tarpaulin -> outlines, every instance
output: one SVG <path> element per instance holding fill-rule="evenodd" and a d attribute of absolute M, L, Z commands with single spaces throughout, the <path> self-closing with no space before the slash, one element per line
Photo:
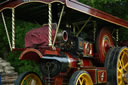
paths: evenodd
<path fill-rule="evenodd" d="M 48 46 L 49 41 L 49 37 L 47 36 L 49 36 L 49 32 L 48 25 L 46 25 L 40 28 L 37 28 L 33 29 L 26 33 L 25 40 L 25 47 L 33 47 L 31 48 L 36 47 L 44 47 Z M 54 25 L 52 25 L 52 42 L 53 40 L 55 35 L 56 29 L 55 30 L 56 26 Z"/>

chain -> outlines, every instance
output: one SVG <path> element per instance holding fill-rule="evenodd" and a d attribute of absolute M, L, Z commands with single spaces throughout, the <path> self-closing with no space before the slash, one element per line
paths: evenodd
<path fill-rule="evenodd" d="M 95 43 L 96 35 L 96 21 L 94 21 L 94 28 L 93 35 L 94 41 Z"/>
<path fill-rule="evenodd" d="M 118 47 L 119 35 L 119 29 L 116 29 L 116 39 L 117 45 Z"/>

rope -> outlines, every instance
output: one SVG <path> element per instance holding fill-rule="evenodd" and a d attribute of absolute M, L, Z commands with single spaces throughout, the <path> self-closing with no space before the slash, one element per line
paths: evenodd
<path fill-rule="evenodd" d="M 7 27 L 4 16 L 5 15 L 1 12 L 3 22 L 5 29 L 8 40 L 9 45 L 11 52 L 12 50 L 12 48 L 9 35 Z"/>
<path fill-rule="evenodd" d="M 49 19 L 49 24 L 48 22 L 49 28 L 49 46 L 52 46 L 52 13 L 51 6 L 53 5 L 49 4 L 49 17 L 48 15 Z"/>
<path fill-rule="evenodd" d="M 54 39 L 52 47 L 54 47 L 54 46 L 56 39 L 57 35 L 60 25 L 61 19 L 62 21 L 62 17 L 64 10 L 64 5 L 61 11 L 61 12 L 58 23 L 55 36 Z"/>
<path fill-rule="evenodd" d="M 13 7 L 12 12 L 12 49 L 15 49 L 15 9 Z"/>

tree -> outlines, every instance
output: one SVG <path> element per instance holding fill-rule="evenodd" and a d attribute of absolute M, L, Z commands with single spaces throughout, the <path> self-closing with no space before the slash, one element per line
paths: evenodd
<path fill-rule="evenodd" d="M 91 6 L 98 9 L 111 14 L 115 16 L 119 17 L 123 19 L 128 20 L 128 9 L 127 11 L 128 1 L 126 0 L 78 0 L 81 2 Z"/>

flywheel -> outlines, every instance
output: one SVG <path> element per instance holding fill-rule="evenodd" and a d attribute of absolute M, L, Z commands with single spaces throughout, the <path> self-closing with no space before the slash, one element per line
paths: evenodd
<path fill-rule="evenodd" d="M 96 43 L 96 51 L 98 55 L 98 60 L 99 58 L 100 63 L 104 64 L 105 58 L 107 53 L 111 46 L 112 48 L 114 45 L 114 44 L 110 30 L 108 28 L 104 27 L 105 28 L 102 28 L 97 36 Z"/>

